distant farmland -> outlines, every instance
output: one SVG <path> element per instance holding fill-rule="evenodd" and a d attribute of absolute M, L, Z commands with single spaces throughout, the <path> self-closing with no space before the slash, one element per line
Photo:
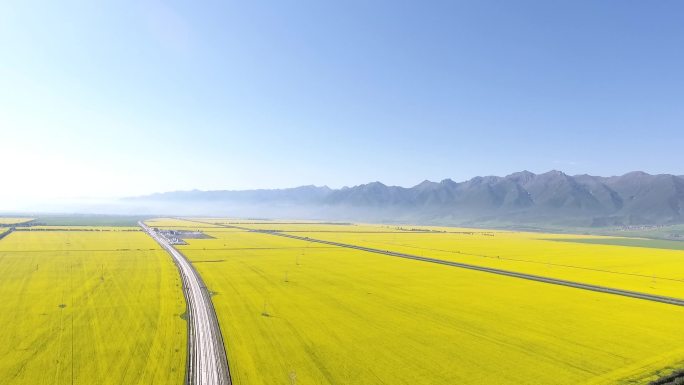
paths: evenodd
<path fill-rule="evenodd" d="M 23 217 L 0 217 L 0 226 L 8 226 L 20 224 L 32 221 L 35 218 Z"/>
<path fill-rule="evenodd" d="M 237 384 L 281 384 L 304 383 L 337 384 L 455 384 L 512 384 L 647 383 L 684 365 L 683 307 L 541 283 L 297 240 L 221 226 L 239 223 L 235 220 L 202 219 L 198 222 L 168 219 L 147 222 L 152 226 L 201 230 L 213 239 L 187 239 L 188 245 L 176 246 L 191 260 L 212 293 L 227 350 L 232 379 Z M 316 239 L 326 239 L 464 262 L 680 298 L 684 298 L 684 252 L 620 246 L 558 242 L 558 238 L 576 239 L 584 237 L 405 226 L 337 225 L 240 221 L 239 227 L 287 232 Z"/>

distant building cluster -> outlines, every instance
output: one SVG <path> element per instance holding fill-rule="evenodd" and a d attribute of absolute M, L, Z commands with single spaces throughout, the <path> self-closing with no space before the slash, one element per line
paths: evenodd
<path fill-rule="evenodd" d="M 154 230 L 163 237 L 170 243 L 168 244 L 177 245 L 186 245 L 187 243 L 182 238 L 183 234 L 187 232 L 175 230 L 162 230 L 155 228 Z"/>

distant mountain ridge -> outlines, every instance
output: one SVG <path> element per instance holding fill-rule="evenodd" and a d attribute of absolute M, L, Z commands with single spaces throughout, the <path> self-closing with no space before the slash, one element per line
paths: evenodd
<path fill-rule="evenodd" d="M 523 171 L 503 177 L 494 176 L 476 177 L 460 183 L 447 178 L 440 182 L 424 181 L 410 188 L 391 186 L 376 182 L 338 189 L 313 186 L 267 190 L 219 191 L 184 191 L 163 193 L 127 199 L 138 202 L 160 202 L 177 205 L 210 204 L 217 208 L 233 209 L 240 215 L 291 216 L 300 216 L 297 211 L 313 218 L 399 222 L 411 221 L 447 224 L 527 223 L 587 226 L 601 226 L 684 223 L 684 177 L 668 174 L 653 175 L 637 171 L 620 176 L 606 177 L 583 175 L 570 176 L 560 171 L 553 170 L 542 174 Z"/>

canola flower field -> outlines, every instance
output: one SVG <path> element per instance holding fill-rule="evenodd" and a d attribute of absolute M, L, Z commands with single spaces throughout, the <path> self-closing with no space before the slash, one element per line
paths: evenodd
<path fill-rule="evenodd" d="M 0 241 L 0 323 L 0 384 L 14 385 L 111 384 L 182 384 L 185 373 L 186 347 L 186 322 L 181 318 L 185 305 L 178 272 L 166 252 L 141 231 L 103 231 L 99 228 L 91 228 L 97 231 L 15 231 Z"/>
<path fill-rule="evenodd" d="M 571 288 L 253 232 L 245 229 L 278 231 L 296 235 L 607 286 L 684 298 L 682 287 L 684 250 L 643 247 L 649 243 L 633 239 L 437 227 L 203 218 L 146 220 L 147 224 L 161 229 L 202 231 L 208 239 L 185 239 L 188 244 L 175 246 L 192 262 L 209 289 L 223 333 L 233 384 L 645 384 L 684 366 L 683 307 Z M 0 240 L 0 293 L 5 327 L 0 332 L 0 384 L 183 384 L 185 371 L 187 342 L 184 300 L 179 275 L 169 255 L 144 233 L 131 226 L 35 226 L 19 229 Z"/>
<path fill-rule="evenodd" d="M 172 219 L 147 222 L 152 226 L 201 230 L 213 239 L 187 239 L 188 245 L 177 246 L 192 262 L 211 291 L 227 349 L 234 384 L 573 384 L 643 384 L 684 365 L 683 307 L 652 302 L 358 251 L 230 228 L 221 224 L 291 232 L 301 235 L 404 252 L 494 266 L 575 280 L 639 290 L 649 287 L 653 293 L 682 296 L 678 284 L 684 252 L 558 241 L 578 236 L 519 233 L 465 229 L 336 224 L 279 223 L 197 219 L 210 224 Z M 648 275 L 649 284 L 644 287 L 636 277 L 628 274 Z M 672 284 L 661 283 L 671 278 Z"/>
<path fill-rule="evenodd" d="M 10 225 L 14 225 L 29 222 L 35 219 L 33 218 L 21 217 L 0 217 L 0 226 Z"/>
<path fill-rule="evenodd" d="M 293 232 L 296 235 L 434 258 L 548 277 L 678 298 L 684 298 L 684 251 L 576 242 L 575 239 L 596 239 L 601 237 L 570 235 L 480 231 L 460 229 L 449 233 L 366 233 L 357 235 L 350 233 Z"/>

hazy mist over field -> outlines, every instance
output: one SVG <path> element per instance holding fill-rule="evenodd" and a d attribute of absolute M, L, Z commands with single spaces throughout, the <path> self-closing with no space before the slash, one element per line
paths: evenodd
<path fill-rule="evenodd" d="M 136 215 L 229 216 L 247 218 L 276 218 L 430 224 L 445 225 L 507 227 L 541 226 L 594 227 L 653 225 L 671 225 L 684 223 L 684 177 L 668 174 L 652 175 L 642 172 L 632 172 L 621 176 L 605 177 L 585 175 L 568 175 L 560 171 L 554 170 L 540 174 L 523 171 L 501 177 L 495 176 L 477 177 L 461 182 L 445 179 L 439 182 L 424 181 L 410 188 L 391 186 L 376 182 L 338 189 L 311 185 L 283 189 L 187 191 L 176 191 L 112 199 L 72 198 L 38 204 L 26 203 L 25 212 Z"/>

